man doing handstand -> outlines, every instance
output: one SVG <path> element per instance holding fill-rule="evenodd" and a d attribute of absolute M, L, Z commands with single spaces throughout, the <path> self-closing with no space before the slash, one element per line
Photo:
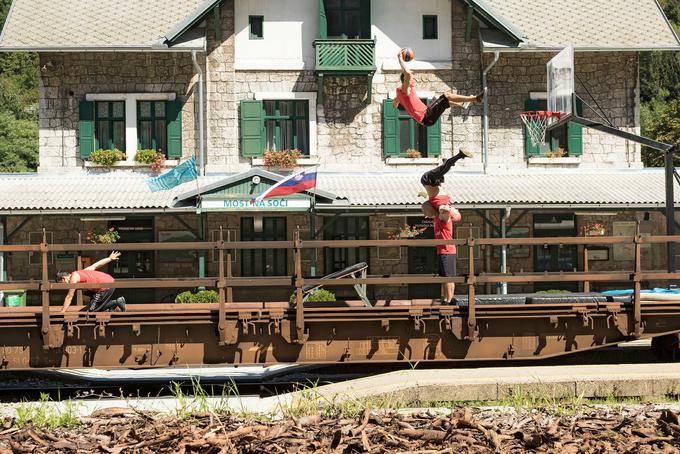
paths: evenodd
<path fill-rule="evenodd" d="M 108 257 L 98 261 L 82 270 L 74 271 L 70 273 L 63 271 L 57 271 L 57 281 L 64 283 L 88 283 L 101 285 L 114 282 L 114 278 L 108 274 L 96 270 L 113 261 L 117 261 L 121 254 L 114 251 Z M 120 297 L 111 301 L 115 289 L 95 287 L 84 291 L 85 295 L 90 297 L 88 311 L 110 311 L 118 308 L 122 311 L 126 310 L 125 297 Z M 69 289 L 65 299 L 62 311 L 65 312 L 70 305 L 76 289 Z"/>
<path fill-rule="evenodd" d="M 447 92 L 426 106 L 420 99 L 416 93 L 411 71 L 406 66 L 400 51 L 398 57 L 399 63 L 402 69 L 401 76 L 401 86 L 396 88 L 396 97 L 391 104 L 396 108 L 401 104 L 405 111 L 417 122 L 427 127 L 434 125 L 442 114 L 453 104 L 460 107 L 467 108 L 471 102 L 482 102 L 486 93 L 486 89 L 476 96 L 467 96 L 455 94 L 451 92 Z"/>

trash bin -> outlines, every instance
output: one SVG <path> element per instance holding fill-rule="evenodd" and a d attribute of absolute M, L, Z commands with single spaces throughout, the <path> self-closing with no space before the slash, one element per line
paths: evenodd
<path fill-rule="evenodd" d="M 4 307 L 26 307 L 26 290 L 4 290 Z"/>

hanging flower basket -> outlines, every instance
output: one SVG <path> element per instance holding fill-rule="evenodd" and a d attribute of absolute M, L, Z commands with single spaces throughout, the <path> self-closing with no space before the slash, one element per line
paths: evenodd
<path fill-rule="evenodd" d="M 94 230 L 87 233 L 86 240 L 94 244 L 109 244 L 116 243 L 120 238 L 119 233 L 112 227 L 108 229 L 103 231 L 96 231 Z"/>
<path fill-rule="evenodd" d="M 421 235 L 428 227 L 419 228 L 415 227 L 410 227 L 412 226 L 406 224 L 402 226 L 398 232 L 396 232 L 389 236 L 389 239 L 395 240 L 398 239 L 402 239 L 415 238 Z"/>

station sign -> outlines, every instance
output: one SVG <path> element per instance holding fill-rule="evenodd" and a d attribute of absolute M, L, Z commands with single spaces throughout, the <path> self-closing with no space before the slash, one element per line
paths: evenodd
<path fill-rule="evenodd" d="M 257 202 L 249 198 L 220 199 L 218 200 L 204 199 L 201 203 L 201 208 L 206 210 L 217 211 L 305 211 L 311 207 L 311 198 L 291 198 L 283 197 L 281 198 L 270 198 Z"/>

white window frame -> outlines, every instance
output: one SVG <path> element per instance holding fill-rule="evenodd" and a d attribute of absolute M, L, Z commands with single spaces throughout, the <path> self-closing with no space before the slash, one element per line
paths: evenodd
<path fill-rule="evenodd" d="M 298 165 L 312 165 L 317 164 L 319 159 L 317 145 L 317 92 L 254 92 L 254 100 L 307 100 L 309 103 L 308 109 L 309 115 L 309 156 L 298 160 Z M 263 165 L 264 161 L 262 158 L 253 158 L 253 165 Z"/>
<path fill-rule="evenodd" d="M 129 165 L 134 163 L 138 145 L 137 116 L 137 101 L 173 101 L 177 98 L 175 93 L 95 93 L 85 95 L 86 101 L 125 101 L 125 119 L 126 141 L 125 153 L 126 155 L 126 161 Z"/>

